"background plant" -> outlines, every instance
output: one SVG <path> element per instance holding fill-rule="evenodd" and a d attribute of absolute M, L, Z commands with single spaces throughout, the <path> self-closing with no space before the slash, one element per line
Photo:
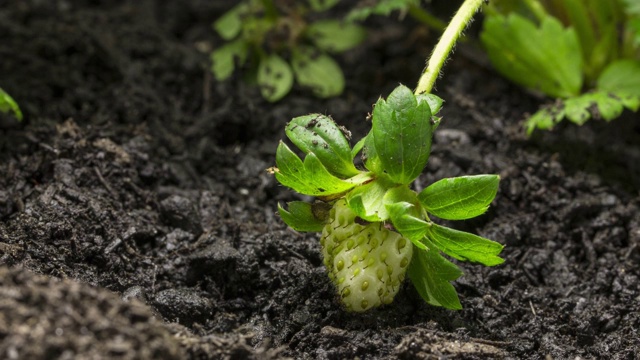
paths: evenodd
<path fill-rule="evenodd" d="M 530 134 L 535 128 L 549 129 L 565 118 L 577 124 L 582 124 L 590 118 L 597 117 L 609 121 L 619 116 L 625 108 L 636 112 L 640 106 L 640 8 L 636 0 L 497 0 L 488 5 L 481 39 L 493 64 L 498 71 L 515 83 L 559 99 L 555 104 L 545 107 L 529 118 L 526 126 Z"/>
<path fill-rule="evenodd" d="M 466 25 L 484 1 L 480 0 L 466 0 L 448 26 L 433 53 L 415 91 L 399 85 L 386 99 L 379 99 L 374 106 L 371 131 L 351 148 L 350 133 L 327 116 L 317 113 L 295 118 L 286 126 L 286 135 L 304 154 L 303 160 L 282 141 L 276 150 L 276 167 L 270 169 L 280 183 L 300 193 L 319 198 L 314 204 L 299 201 L 288 203 L 288 209 L 278 206 L 282 219 L 296 231 L 322 232 L 321 242 L 325 266 L 346 308 L 355 311 L 363 311 L 392 301 L 407 273 L 425 302 L 455 310 L 462 308 L 452 282 L 463 274 L 456 265 L 445 258 L 442 253 L 460 261 L 471 261 L 491 266 L 504 262 L 498 255 L 504 246 L 479 236 L 438 225 L 431 217 L 452 220 L 469 219 L 484 213 L 496 195 L 500 178 L 496 175 L 466 176 L 440 180 L 417 194 L 409 186 L 421 173 L 429 158 L 432 136 L 441 119 L 437 115 L 444 101 L 430 92 L 447 56 Z M 359 153 L 362 157 L 363 169 L 356 167 L 353 162 Z"/>
<path fill-rule="evenodd" d="M 251 69 L 249 78 L 257 83 L 264 98 L 270 101 L 277 101 L 289 93 L 295 81 L 302 86 L 310 89 L 314 95 L 323 98 L 339 95 L 344 90 L 344 77 L 340 67 L 330 54 L 343 52 L 359 44 L 367 34 L 363 28 L 353 23 L 334 19 L 318 19 L 320 14 L 336 5 L 340 0 L 314 0 L 298 1 L 276 0 L 244 0 L 234 7 L 214 23 L 214 29 L 227 43 L 211 53 L 212 71 L 216 79 L 220 81 L 227 79 L 237 68 L 246 64 Z"/>

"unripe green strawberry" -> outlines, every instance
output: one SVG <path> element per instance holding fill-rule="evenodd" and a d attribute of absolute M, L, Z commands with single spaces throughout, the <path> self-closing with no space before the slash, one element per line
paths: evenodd
<path fill-rule="evenodd" d="M 399 234 L 384 227 L 383 223 L 378 222 L 362 225 L 355 222 L 356 215 L 347 205 L 344 199 L 337 201 L 329 213 L 329 222 L 323 229 L 321 242 L 324 259 L 324 263 L 328 270 L 330 278 L 336 285 L 343 302 L 349 310 L 361 312 L 380 305 L 391 303 L 405 277 L 406 271 L 412 256 L 413 244 Z"/>

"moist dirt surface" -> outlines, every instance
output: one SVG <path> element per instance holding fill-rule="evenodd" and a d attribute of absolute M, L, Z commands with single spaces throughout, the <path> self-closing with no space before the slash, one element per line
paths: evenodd
<path fill-rule="evenodd" d="M 452 311 L 427 305 L 407 281 L 392 304 L 363 314 L 347 313 L 341 306 L 322 263 L 318 234 L 295 233 L 277 217 L 277 204 L 304 198 L 281 186 L 264 170 L 274 165 L 274 153 L 288 119 L 314 112 L 330 114 L 358 139 L 371 127 L 366 118 L 378 96 L 387 96 L 399 82 L 413 87 L 437 36 L 406 19 L 370 20 L 370 36 L 362 46 L 338 57 L 346 75 L 346 90 L 340 97 L 320 101 L 298 86 L 282 101 L 271 105 L 260 97 L 258 89 L 242 81 L 242 73 L 225 82 L 215 82 L 208 69 L 208 51 L 222 44 L 209 25 L 232 4 L 225 1 L 0 1 L 0 85 L 17 100 L 26 116 L 23 123 L 3 114 L 0 120 L 0 359 L 140 358 L 145 359 L 489 359 L 640 359 L 640 125 L 638 115 L 630 113 L 608 124 L 598 119 L 579 127 L 566 124 L 527 139 L 521 127 L 525 114 L 533 112 L 543 100 L 512 85 L 496 75 L 469 42 L 460 46 L 435 91 L 446 100 L 429 164 L 415 185 L 417 190 L 443 177 L 488 173 L 501 174 L 500 192 L 488 212 L 477 219 L 447 224 L 504 243 L 504 264 L 490 268 L 461 262 L 465 275 L 455 282 L 464 310 Z"/>

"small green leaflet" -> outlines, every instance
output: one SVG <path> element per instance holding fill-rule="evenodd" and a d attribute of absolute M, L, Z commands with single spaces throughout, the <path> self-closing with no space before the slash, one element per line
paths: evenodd
<path fill-rule="evenodd" d="M 18 105 L 13 98 L 2 89 L 0 87 L 0 112 L 6 113 L 13 112 L 14 116 L 19 120 L 23 120 L 23 115 Z"/>
<path fill-rule="evenodd" d="M 276 178 L 280 183 L 302 194 L 313 196 L 328 196 L 342 193 L 354 187 L 354 183 L 340 179 L 330 174 L 314 153 L 307 154 L 303 163 L 298 156 L 292 152 L 288 146 L 281 141 L 276 152 L 276 163 L 277 169 L 274 170 Z"/>
<path fill-rule="evenodd" d="M 261 59 L 258 69 L 257 80 L 262 96 L 267 100 L 271 102 L 277 101 L 284 97 L 290 90 L 293 84 L 293 73 L 288 63 L 279 56 L 274 54 L 271 54 Z"/>
<path fill-rule="evenodd" d="M 241 3 L 234 7 L 214 22 L 213 27 L 216 31 L 222 38 L 226 40 L 230 40 L 234 38 L 241 32 L 242 28 L 242 17 L 249 9 L 249 5 L 246 3 Z"/>
<path fill-rule="evenodd" d="M 300 46 L 293 49 L 291 62 L 296 79 L 299 84 L 305 87 L 310 88 L 314 95 L 321 98 L 325 98 L 339 95 L 343 91 L 345 83 L 344 76 L 338 64 L 332 58 L 316 49 L 309 47 Z"/>
<path fill-rule="evenodd" d="M 498 243 L 473 234 L 452 229 L 432 223 L 427 229 L 427 233 L 426 237 L 430 240 L 426 244 L 431 243 L 444 253 L 458 260 L 476 262 L 488 266 L 493 266 L 501 264 L 505 261 L 498 256 L 504 247 L 504 246 Z"/>
<path fill-rule="evenodd" d="M 227 79 L 234 71 L 236 65 L 241 65 L 245 63 L 248 53 L 248 46 L 246 42 L 241 39 L 239 39 L 226 44 L 211 53 L 211 57 L 212 65 L 211 69 L 216 79 L 220 81 Z"/>
<path fill-rule="evenodd" d="M 288 137 L 299 149 L 306 153 L 314 153 L 329 172 L 339 177 L 346 178 L 357 175 L 359 172 L 354 165 L 349 142 L 347 138 L 348 132 L 336 124 L 330 117 L 320 114 L 311 114 L 295 118 L 288 123 L 285 130 Z"/>
<path fill-rule="evenodd" d="M 455 289 L 450 282 L 456 280 L 462 275 L 462 271 L 455 265 L 443 257 L 434 245 L 425 240 L 428 250 L 415 250 L 408 270 L 408 274 L 414 286 L 423 299 L 428 303 L 435 306 L 442 306 L 449 309 L 457 310 L 462 309 L 457 293 Z"/>
<path fill-rule="evenodd" d="M 522 16 L 513 13 L 506 16 L 498 14 L 488 16 L 484 22 L 484 28 L 480 37 L 494 66 L 501 73 L 514 82 L 526 87 L 539 90 L 548 95 L 559 98 L 571 97 L 580 94 L 583 81 L 582 74 L 583 62 L 578 38 L 573 28 L 565 28 L 558 20 L 551 16 L 546 16 L 538 27 L 531 21 Z"/>
<path fill-rule="evenodd" d="M 427 102 L 430 108 L 432 115 L 436 115 L 439 112 L 443 105 L 444 101 L 443 99 L 433 94 L 427 93 L 422 93 L 415 96 L 419 104 L 420 103 L 424 101 Z"/>
<path fill-rule="evenodd" d="M 423 170 L 429 157 L 434 126 L 431 121 L 432 112 L 427 101 L 418 102 L 412 91 L 405 86 L 400 85 L 385 99 L 379 99 L 374 108 L 372 119 L 372 130 L 368 136 L 372 136 L 373 145 L 383 171 L 396 183 L 406 185 L 412 182 Z"/>
<path fill-rule="evenodd" d="M 346 51 L 356 46 L 362 42 L 366 35 L 366 31 L 361 26 L 351 23 L 334 20 L 320 20 L 309 25 L 305 33 L 308 38 L 312 40 L 317 47 L 325 51 L 337 53 Z"/>
<path fill-rule="evenodd" d="M 288 211 L 286 210 L 278 204 L 278 210 L 281 217 L 288 226 L 297 231 L 306 232 L 321 232 L 325 223 L 315 217 L 310 203 L 300 201 L 288 202 Z"/>
<path fill-rule="evenodd" d="M 474 176 L 464 176 L 460 177 L 443 179 L 434 183 L 422 191 L 418 196 L 419 201 L 428 212 L 440 218 L 450 220 L 460 220 L 469 219 L 482 214 L 486 211 L 496 195 L 500 179 L 498 175 L 478 175 Z"/>

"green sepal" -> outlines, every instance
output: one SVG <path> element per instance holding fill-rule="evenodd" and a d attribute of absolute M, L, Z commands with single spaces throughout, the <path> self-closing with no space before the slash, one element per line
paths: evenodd
<path fill-rule="evenodd" d="M 314 48 L 308 47 L 300 46 L 293 49 L 291 62 L 296 79 L 299 84 L 305 87 L 310 88 L 314 95 L 321 98 L 327 98 L 341 94 L 344 88 L 345 84 L 344 76 L 340 67 L 331 57 Z"/>
<path fill-rule="evenodd" d="M 337 53 L 346 51 L 356 46 L 362 42 L 366 36 L 366 32 L 364 28 L 356 24 L 335 20 L 320 20 L 309 25 L 306 30 L 305 35 L 314 42 L 317 47 L 325 51 Z"/>
<path fill-rule="evenodd" d="M 19 121 L 23 119 L 23 115 L 21 110 L 18 105 L 13 98 L 2 89 L 0 87 L 0 112 L 7 113 L 12 112 Z"/>
<path fill-rule="evenodd" d="M 357 175 L 359 172 L 354 165 L 350 145 L 344 130 L 341 129 L 330 117 L 320 114 L 310 114 L 301 117 L 297 117 L 287 124 L 285 131 L 288 138 L 299 148 L 307 154 L 314 153 L 331 174 L 343 178 L 347 178 Z"/>
<path fill-rule="evenodd" d="M 466 176 L 442 179 L 430 185 L 419 194 L 418 198 L 423 207 L 430 213 L 440 218 L 450 220 L 461 220 L 473 218 L 484 213 L 488 209 L 489 205 L 495 197 L 498 189 L 500 177 L 497 175 L 476 175 L 474 176 Z"/>
<path fill-rule="evenodd" d="M 365 184 L 357 187 L 351 191 L 346 196 L 346 200 L 348 205 L 357 216 L 367 221 L 374 222 L 384 221 L 388 219 L 388 215 L 384 201 L 386 193 L 396 185 L 384 176 Z"/>
<path fill-rule="evenodd" d="M 426 221 L 420 218 L 419 210 L 412 204 L 408 202 L 398 202 L 385 205 L 391 221 L 395 229 L 404 237 L 409 239 L 418 249 L 427 250 L 426 246 L 421 241 L 427 233 L 429 225 Z"/>
<path fill-rule="evenodd" d="M 469 233 L 456 230 L 435 224 L 431 223 L 427 230 L 427 237 L 431 243 L 444 253 L 458 260 L 476 262 L 488 266 L 493 266 L 501 264 L 505 261 L 498 256 L 504 247 L 504 246 L 494 241 Z"/>
<path fill-rule="evenodd" d="M 459 278 L 463 273 L 457 266 L 446 259 L 441 255 L 436 247 L 427 240 L 424 240 L 428 250 L 415 250 L 408 270 L 408 274 L 414 286 L 423 299 L 428 303 L 435 306 L 441 306 L 449 309 L 456 310 L 462 309 L 456 290 L 450 282 Z"/>
<path fill-rule="evenodd" d="M 314 214 L 312 204 L 300 201 L 295 201 L 287 203 L 288 211 L 285 209 L 278 203 L 278 212 L 285 223 L 294 230 L 302 232 L 321 232 L 325 224 L 325 222 L 317 218 Z"/>
<path fill-rule="evenodd" d="M 242 18 L 245 13 L 249 10 L 249 5 L 246 3 L 240 3 L 240 4 L 232 8 L 223 15 L 217 20 L 213 23 L 213 27 L 216 32 L 225 40 L 230 40 L 234 38 L 241 32 L 243 23 Z"/>
<path fill-rule="evenodd" d="M 480 37 L 494 66 L 501 73 L 514 82 L 526 87 L 539 90 L 546 94 L 554 97 L 563 98 L 578 95 L 581 90 L 583 82 L 582 72 L 583 62 L 578 36 L 573 28 L 564 28 L 561 22 L 552 16 L 545 16 L 539 27 L 526 18 L 512 12 L 507 17 L 499 14 L 489 15 L 484 22 L 484 27 Z"/>
<path fill-rule="evenodd" d="M 379 99 L 374 108 L 372 119 L 372 130 L 368 136 L 372 136 L 372 142 L 384 174 L 388 175 L 395 183 L 407 185 L 412 182 L 424 169 L 429 157 L 434 125 L 431 121 L 432 112 L 427 101 L 418 102 L 412 91 L 405 86 L 400 85 L 385 99 Z"/>
<path fill-rule="evenodd" d="M 279 100 L 289 93 L 293 84 L 293 73 L 288 63 L 278 55 L 272 54 L 261 59 L 258 69 L 257 80 L 262 95 L 267 101 L 274 102 Z"/>
<path fill-rule="evenodd" d="M 303 162 L 296 154 L 292 152 L 288 146 L 281 141 L 276 152 L 276 163 L 277 169 L 274 170 L 276 178 L 280 183 L 292 189 L 301 194 L 323 197 L 342 193 L 354 187 L 356 184 L 333 176 L 313 153 L 307 154 Z"/>
<path fill-rule="evenodd" d="M 238 39 L 228 43 L 212 52 L 210 57 L 212 62 L 211 70 L 217 80 L 220 81 L 227 79 L 233 73 L 235 66 L 244 64 L 248 55 L 249 46 L 243 39 Z"/>

